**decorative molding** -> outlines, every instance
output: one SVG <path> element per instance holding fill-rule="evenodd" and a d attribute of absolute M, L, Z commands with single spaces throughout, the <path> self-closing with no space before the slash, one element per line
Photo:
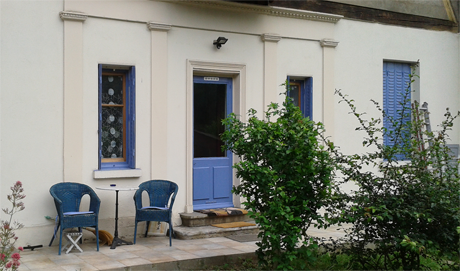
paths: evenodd
<path fill-rule="evenodd" d="M 269 33 L 265 33 L 261 35 L 262 41 L 277 42 L 279 42 L 281 40 L 281 36 L 277 34 Z"/>
<path fill-rule="evenodd" d="M 154 22 L 147 22 L 147 26 L 149 30 L 154 31 L 163 31 L 168 32 L 172 27 L 171 25 L 167 24 L 160 23 Z"/>
<path fill-rule="evenodd" d="M 322 39 L 320 42 L 321 46 L 324 47 L 328 47 L 335 48 L 338 44 L 339 42 L 332 39 Z"/>
<path fill-rule="evenodd" d="M 334 23 L 338 22 L 344 16 L 339 15 L 317 12 L 293 9 L 289 8 L 276 7 L 268 6 L 261 6 L 248 4 L 244 4 L 232 2 L 217 0 L 190 0 L 184 1 L 170 0 L 166 0 L 166 2 L 170 2 L 184 4 L 205 6 L 207 7 L 225 9 L 227 10 L 249 12 L 269 15 L 274 16 L 318 21 Z"/>
<path fill-rule="evenodd" d="M 60 18 L 63 20 L 69 20 L 80 21 L 84 22 L 88 17 L 85 13 L 73 11 L 61 11 L 59 14 Z"/>

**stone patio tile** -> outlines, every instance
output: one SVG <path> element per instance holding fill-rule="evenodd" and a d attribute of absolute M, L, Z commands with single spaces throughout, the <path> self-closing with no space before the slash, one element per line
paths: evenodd
<path fill-rule="evenodd" d="M 121 268 L 125 267 L 125 265 L 117 261 L 111 259 L 109 260 L 103 260 L 91 263 L 89 263 L 98 269 L 103 270 L 108 270 L 117 268 Z"/>
<path fill-rule="evenodd" d="M 161 252 L 152 250 L 153 249 L 147 249 L 149 250 L 136 251 L 132 251 L 131 253 L 140 257 L 141 258 L 148 259 L 157 256 L 162 256 L 166 255 Z"/>
<path fill-rule="evenodd" d="M 179 249 L 173 246 L 172 247 L 168 246 L 155 246 L 157 247 L 152 247 L 152 250 L 157 251 L 159 251 L 163 253 L 169 253 L 167 254 L 174 253 L 179 250 Z"/>
<path fill-rule="evenodd" d="M 62 256 L 55 257 L 53 256 L 49 258 L 49 259 L 57 265 L 60 266 L 64 265 L 77 264 L 83 263 L 84 261 L 80 258 L 74 255 L 64 254 L 60 255 Z"/>
<path fill-rule="evenodd" d="M 180 243 L 192 244 L 195 245 L 208 244 L 211 242 L 207 239 L 193 239 L 189 240 L 179 240 L 183 242 Z"/>
<path fill-rule="evenodd" d="M 146 259 L 148 260 L 152 263 L 169 262 L 177 261 L 176 260 L 176 259 L 172 257 L 165 255 L 152 255 L 152 257 Z"/>
<path fill-rule="evenodd" d="M 118 260 L 116 261 L 132 258 L 138 258 L 139 256 L 134 254 L 130 252 L 124 251 L 117 251 L 119 252 L 107 254 L 107 256 L 108 256 L 114 260 Z"/>
<path fill-rule="evenodd" d="M 211 251 L 218 253 L 220 255 L 226 255 L 239 254 L 243 253 L 239 250 L 230 248 L 227 248 L 223 249 L 216 249 Z"/>
<path fill-rule="evenodd" d="M 123 247 L 123 250 L 128 251 L 132 251 L 143 250 L 147 249 L 147 247 L 143 245 L 139 244 L 134 244 L 136 245 L 132 245 Z"/>
<path fill-rule="evenodd" d="M 78 271 L 82 270 L 89 271 L 98 270 L 97 268 L 87 263 L 83 262 L 79 264 L 69 265 L 63 265 L 62 268 L 67 271 Z"/>
<path fill-rule="evenodd" d="M 79 258 L 87 262 L 98 261 L 104 261 L 111 260 L 111 258 L 106 255 L 102 253 L 92 253 L 90 254 L 85 254 L 77 255 Z"/>
<path fill-rule="evenodd" d="M 49 259 L 45 259 L 47 260 L 42 260 L 30 261 L 23 263 L 22 263 L 20 267 L 23 265 L 31 270 L 65 270 Z"/>
<path fill-rule="evenodd" d="M 169 255 L 172 257 L 177 260 L 182 260 L 193 259 L 200 258 L 200 257 L 192 253 L 186 252 L 176 252 L 176 253 Z"/>
<path fill-rule="evenodd" d="M 241 244 L 240 246 L 236 246 L 232 248 L 238 250 L 240 251 L 243 252 L 255 252 L 257 250 L 257 246 Z"/>
<path fill-rule="evenodd" d="M 223 242 L 219 242 L 218 244 L 223 246 L 230 247 L 238 246 L 242 244 L 241 242 L 235 241 L 228 239 L 226 240 L 228 241 Z"/>
<path fill-rule="evenodd" d="M 21 263 L 18 269 L 20 271 L 27 271 L 32 270 L 30 269 L 23 263 Z"/>
<path fill-rule="evenodd" d="M 131 258 L 123 259 L 119 260 L 119 262 L 127 266 L 133 266 L 146 265 L 151 264 L 151 262 L 145 259 L 140 257 L 135 257 L 137 258 Z"/>
<path fill-rule="evenodd" d="M 215 250 L 199 250 L 195 251 L 189 252 L 200 257 L 206 258 L 207 257 L 220 256 L 220 254 L 219 253 L 214 251 Z"/>
<path fill-rule="evenodd" d="M 175 247 L 179 250 L 186 251 L 201 250 L 204 250 L 205 248 L 204 249 L 205 244 L 201 245 L 197 245 L 189 244 L 190 245 L 185 245 L 177 246 Z"/>
<path fill-rule="evenodd" d="M 20 262 L 23 263 L 34 261 L 37 261 L 46 260 L 50 259 L 49 255 L 45 253 L 41 253 L 40 251 L 32 251 L 28 253 L 21 252 L 23 253 L 20 254 L 21 256 Z"/>
<path fill-rule="evenodd" d="M 206 238 L 203 240 L 208 240 L 206 241 L 216 243 L 223 242 L 227 242 L 229 239 L 225 237 L 216 237 L 212 238 Z"/>
<path fill-rule="evenodd" d="M 218 244 L 220 243 L 216 243 L 214 244 L 210 244 L 202 245 L 203 248 L 211 250 L 218 249 L 224 249 L 228 247 Z"/>

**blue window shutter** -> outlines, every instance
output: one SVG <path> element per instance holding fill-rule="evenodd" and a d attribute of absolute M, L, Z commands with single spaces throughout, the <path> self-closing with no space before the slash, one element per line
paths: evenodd
<path fill-rule="evenodd" d="M 287 96 L 289 97 L 290 87 L 290 76 L 287 76 L 286 82 L 287 86 L 287 90 L 286 95 Z"/>
<path fill-rule="evenodd" d="M 130 68 L 128 75 L 128 87 L 127 85 L 128 90 L 127 97 L 128 101 L 127 103 L 128 107 L 127 114 L 127 141 L 128 146 L 127 151 L 128 149 L 127 158 L 128 166 L 131 168 L 135 168 L 135 109 L 135 91 L 136 87 L 135 74 L 135 68 L 134 66 Z"/>
<path fill-rule="evenodd" d="M 303 84 L 301 97 L 302 101 L 303 109 L 302 109 L 304 116 L 305 117 L 309 117 L 309 119 L 312 119 L 312 82 L 313 80 L 310 76 L 308 79 L 307 77 Z"/>
<path fill-rule="evenodd" d="M 102 157 L 101 152 L 102 152 L 101 147 L 102 124 L 102 97 L 101 98 L 102 92 L 102 66 L 100 63 L 98 66 L 98 169 L 101 169 L 101 161 Z"/>
<path fill-rule="evenodd" d="M 394 132 L 395 130 L 388 118 L 399 119 L 401 112 L 404 108 L 409 109 L 411 108 L 410 96 L 406 98 L 406 92 L 410 87 L 410 77 L 411 69 L 410 64 L 404 63 L 383 62 L 383 108 L 387 116 L 384 120 L 384 126 L 387 130 L 387 133 L 384 137 L 384 144 L 387 146 L 394 146 L 394 135 L 390 136 L 390 132 Z M 401 153 L 395 157 L 399 160 L 403 160 L 405 158 Z M 410 122 L 410 116 L 408 116 L 403 119 L 403 123 Z M 410 113 L 409 111 L 404 113 Z"/>

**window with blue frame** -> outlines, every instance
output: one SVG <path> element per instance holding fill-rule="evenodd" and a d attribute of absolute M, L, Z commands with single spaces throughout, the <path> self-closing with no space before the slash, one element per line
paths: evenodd
<path fill-rule="evenodd" d="M 403 114 L 402 123 L 404 124 L 411 121 L 410 111 L 411 107 L 411 64 L 407 63 L 393 62 L 383 62 L 383 109 L 386 115 L 383 121 L 386 132 L 384 135 L 384 146 L 393 146 L 396 144 L 401 144 L 404 138 L 410 137 L 410 131 L 406 129 L 401 130 L 399 134 L 396 134 L 394 126 Z M 404 160 L 407 158 L 402 154 L 396 154 L 396 160 Z"/>
<path fill-rule="evenodd" d="M 132 66 L 111 68 L 110 66 L 98 65 L 99 81 L 99 148 L 98 152 L 99 156 L 99 169 L 126 169 L 135 168 L 135 67 Z"/>
<path fill-rule="evenodd" d="M 287 94 L 291 99 L 294 104 L 300 108 L 302 113 L 303 113 L 304 117 L 308 117 L 312 119 L 312 77 L 302 78 L 298 78 L 288 77 L 288 92 Z"/>

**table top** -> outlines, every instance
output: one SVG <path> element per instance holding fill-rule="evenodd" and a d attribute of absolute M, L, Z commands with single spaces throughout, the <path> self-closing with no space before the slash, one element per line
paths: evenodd
<path fill-rule="evenodd" d="M 120 191 L 130 191 L 137 190 L 140 188 L 136 187 L 129 187 L 113 186 L 105 186 L 103 187 L 96 187 L 96 189 L 103 190 Z"/>

